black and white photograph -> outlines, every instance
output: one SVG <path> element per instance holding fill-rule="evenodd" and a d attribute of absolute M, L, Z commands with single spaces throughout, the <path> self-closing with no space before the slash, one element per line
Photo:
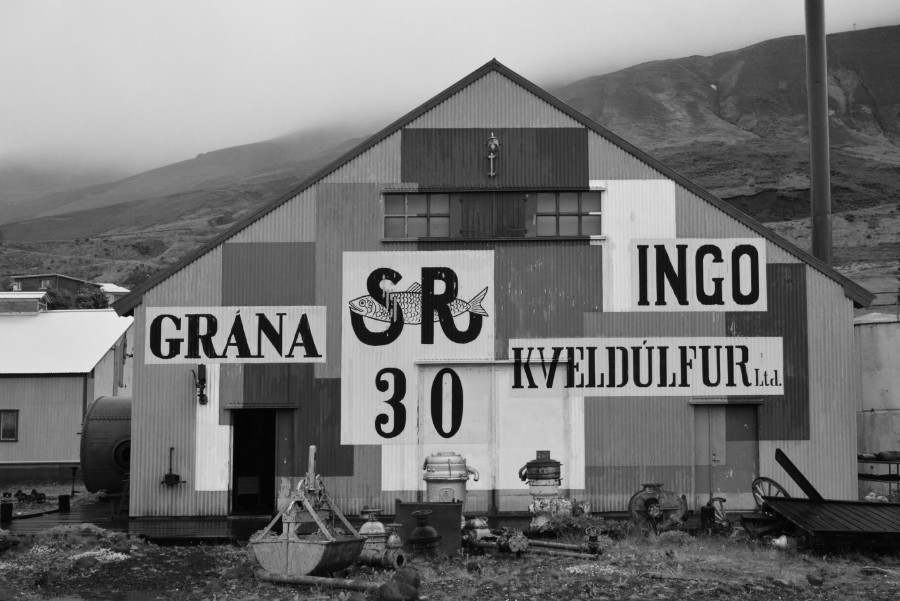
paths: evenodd
<path fill-rule="evenodd" d="M 335 601 L 894 600 L 900 587 L 900 3 L 895 0 L 595 0 L 456 2 L 397 0 L 0 0 L 0 601 Z"/>

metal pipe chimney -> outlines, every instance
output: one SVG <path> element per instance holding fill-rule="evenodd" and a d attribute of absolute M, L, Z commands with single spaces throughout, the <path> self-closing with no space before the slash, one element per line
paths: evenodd
<path fill-rule="evenodd" d="M 805 0 L 806 34 L 806 54 L 810 155 L 810 194 L 813 256 L 830 266 L 832 262 L 832 234 L 829 141 L 829 122 L 827 80 L 827 60 L 824 18 L 824 0 Z"/>

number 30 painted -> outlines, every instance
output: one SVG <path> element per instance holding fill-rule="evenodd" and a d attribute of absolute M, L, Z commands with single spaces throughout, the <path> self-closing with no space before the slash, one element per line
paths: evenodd
<path fill-rule="evenodd" d="M 461 380 L 456 372 L 450 368 L 443 368 L 436 375 L 431 386 L 430 405 L 432 422 L 437 433 L 444 438 L 452 438 L 460 430 L 463 413 L 463 392 Z M 382 392 L 388 392 L 390 385 L 385 376 L 392 375 L 394 390 L 392 396 L 384 402 L 392 408 L 394 427 L 389 433 L 384 428 L 392 417 L 385 413 L 378 414 L 375 420 L 375 429 L 380 436 L 387 439 L 396 437 L 404 430 L 406 423 L 406 409 L 402 402 L 406 394 L 407 385 L 404 372 L 397 368 L 384 368 L 377 373 L 375 380 L 377 389 Z M 451 424 L 448 430 L 443 430 L 443 382 L 446 375 L 450 377 Z"/>

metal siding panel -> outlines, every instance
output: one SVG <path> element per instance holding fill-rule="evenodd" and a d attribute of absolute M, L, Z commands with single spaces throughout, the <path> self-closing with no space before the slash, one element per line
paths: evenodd
<path fill-rule="evenodd" d="M 295 408 L 299 406 L 300 400 L 298 396 L 294 394 L 295 390 L 294 381 L 300 378 L 300 372 L 305 368 L 311 370 L 312 366 L 308 364 L 298 364 L 285 363 L 281 364 L 248 364 L 244 366 L 243 389 L 241 397 L 242 402 L 239 407 L 231 406 L 226 408 L 253 408 L 257 409 L 274 408 Z"/>
<path fill-rule="evenodd" d="M 590 180 L 609 180 L 630 179 L 637 180 L 660 179 L 667 179 L 665 176 L 623 149 L 595 132 L 590 132 L 588 139 L 589 173 Z"/>
<path fill-rule="evenodd" d="M 692 490 L 694 469 L 688 466 L 662 465 L 623 466 L 615 467 L 588 467 L 586 475 L 586 498 L 591 501 L 593 512 L 624 512 L 628 510 L 628 502 L 633 494 L 642 490 L 642 483 L 663 483 L 663 490 L 672 491 L 684 494 Z"/>
<path fill-rule="evenodd" d="M 847 299 L 840 285 L 812 268 L 806 267 L 807 287 L 806 305 L 808 317 L 809 359 L 810 437 L 808 441 L 776 440 L 761 443 L 761 475 L 772 477 L 787 488 L 792 495 L 804 496 L 774 459 L 775 448 L 781 448 L 823 496 L 829 499 L 856 500 L 858 495 L 857 466 L 857 437 L 855 415 L 856 401 L 860 393 L 860 381 L 855 362 L 855 349 L 852 332 L 853 314 L 852 301 Z"/>
<path fill-rule="evenodd" d="M 18 410 L 18 442 L 0 442 L 0 464 L 20 462 L 80 462 L 80 441 L 77 434 L 81 429 L 83 417 L 83 376 L 68 377 L 26 377 L 0 378 L 0 410 Z"/>
<path fill-rule="evenodd" d="M 226 306 L 260 306 L 315 305 L 315 245 L 311 243 L 292 243 L 260 242 L 239 244 L 225 243 L 222 247 L 222 304 Z"/>
<path fill-rule="evenodd" d="M 587 159 L 587 128 L 571 128 L 417 129 L 402 129 L 402 156 L 401 179 L 405 182 L 416 182 L 420 188 L 437 189 L 470 188 L 484 189 L 537 188 L 586 188 L 589 182 Z M 499 156 L 495 162 L 495 178 L 488 175 L 490 167 L 485 143 L 493 132 L 501 142 Z"/>
<path fill-rule="evenodd" d="M 323 475 L 323 481 L 329 493 L 344 513 L 348 515 L 359 515 L 364 507 L 392 508 L 394 497 L 388 491 L 382 491 L 380 476 L 381 471 L 382 455 L 380 446 L 357 445 L 347 448 L 352 449 L 351 461 L 355 472 L 347 476 Z M 293 474 L 287 475 L 292 490 L 304 475 L 308 466 L 304 462 L 302 466 L 295 466 Z M 317 449 L 317 460 L 320 464 L 325 458 L 321 449 Z M 305 446 L 302 457 L 303 462 L 307 461 L 308 445 Z M 288 418 L 287 425 L 293 427 L 293 419 Z M 295 451 L 302 445 L 296 444 Z"/>
<path fill-rule="evenodd" d="M 767 312 L 726 312 L 726 334 L 733 337 L 778 336 L 783 337 L 784 381 L 784 395 L 765 397 L 759 414 L 760 440 L 808 440 L 810 436 L 810 386 L 808 339 L 806 275 L 809 271 L 804 265 L 795 264 L 791 265 L 768 263 L 767 267 L 768 297 Z"/>
<path fill-rule="evenodd" d="M 195 451 L 195 401 L 189 365 L 169 366 L 148 366 L 144 364 L 144 338 L 145 306 L 141 305 L 135 311 L 136 322 L 134 355 L 135 363 L 144 367 L 136 370 L 132 412 L 131 492 L 129 513 L 132 517 L 155 516 L 201 516 L 226 515 L 228 507 L 228 492 L 197 492 L 193 491 Z M 173 471 L 179 474 L 188 483 L 175 487 L 160 486 L 160 481 L 169 468 L 169 447 L 174 447 Z M 174 300 L 163 291 L 155 292 L 155 297 L 167 299 L 172 303 L 184 302 L 187 298 Z"/>
<path fill-rule="evenodd" d="M 316 224 L 315 201 L 315 187 L 310 187 L 252 224 L 241 230 L 228 240 L 229 243 L 262 242 L 311 242 L 315 241 Z"/>
<path fill-rule="evenodd" d="M 686 494 L 692 491 L 693 442 L 693 411 L 686 400 L 657 397 L 629 398 L 615 397 L 585 398 L 585 433 L 586 493 L 595 511 L 625 511 L 631 495 L 640 490 L 643 482 L 663 482 L 665 490 L 675 490 Z"/>
<path fill-rule="evenodd" d="M 676 230 L 678 238 L 736 238 L 759 237 L 759 234 L 726 213 L 677 184 L 676 186 Z M 769 263 L 789 263 L 798 264 L 803 262 L 782 247 L 767 240 L 766 254 Z"/>
<path fill-rule="evenodd" d="M 148 307 L 169 307 L 173 306 L 192 307 L 217 306 L 221 305 L 222 281 L 222 245 L 215 248 L 171 276 L 147 292 L 143 299 L 143 304 Z"/>
<path fill-rule="evenodd" d="M 897 369 L 897 357 L 900 357 L 900 321 L 887 322 L 855 323 L 854 333 L 862 376 L 859 411 L 894 411 L 900 409 L 900 373 Z M 900 448 L 900 439 L 897 445 L 883 448 Z"/>
<path fill-rule="evenodd" d="M 602 310 L 602 247 L 580 242 L 559 241 L 547 243 L 523 242 L 497 243 L 495 249 L 495 311 L 497 315 L 495 334 L 495 358 L 508 358 L 508 342 L 510 338 L 566 337 L 583 335 L 584 314 Z"/>
<path fill-rule="evenodd" d="M 580 123 L 499 73 L 492 71 L 463 89 L 411 122 L 407 127 L 416 128 L 476 127 L 483 128 L 518 127 L 581 127 Z"/>
<path fill-rule="evenodd" d="M 663 313 L 641 312 L 617 312 L 613 313 L 585 313 L 584 318 L 584 336 L 627 337 L 649 336 L 660 337 L 680 336 L 711 337 L 725 335 L 725 315 L 721 313 L 707 312 L 667 312 Z"/>
<path fill-rule="evenodd" d="M 366 151 L 342 165 L 319 181 L 319 185 L 340 183 L 361 184 L 370 183 L 395 184 L 400 182 L 400 132 L 396 132 Z M 322 207 L 317 198 L 316 205 Z"/>
<path fill-rule="evenodd" d="M 319 184 L 317 195 L 317 208 L 319 232 L 316 253 L 315 305 L 327 306 L 327 344 L 328 362 L 316 365 L 316 378 L 340 378 L 341 354 L 341 313 L 344 309 L 341 299 L 341 275 L 343 268 L 343 253 L 350 251 L 377 251 L 384 250 L 380 242 L 383 217 L 381 206 L 381 187 L 376 184 Z"/>
<path fill-rule="evenodd" d="M 354 451 L 352 445 L 341 445 L 341 409 L 340 394 L 341 380 L 333 379 L 313 378 L 313 367 L 309 365 L 302 371 L 303 379 L 292 383 L 292 392 L 299 400 L 299 411 L 294 413 L 294 467 L 296 476 L 306 471 L 309 445 L 317 445 L 317 472 L 324 477 L 354 476 Z"/>
<path fill-rule="evenodd" d="M 133 396 L 130 516 L 201 516 L 226 515 L 228 508 L 228 492 L 194 492 L 195 404 L 189 365 L 175 366 L 148 366 L 144 364 L 144 345 L 146 306 L 221 306 L 222 272 L 222 246 L 210 251 L 147 292 L 141 305 L 135 309 L 135 331 L 134 364 L 141 367 L 135 370 Z M 172 488 L 159 485 L 160 481 L 169 468 L 169 447 L 175 447 L 174 470 L 189 483 Z"/>
<path fill-rule="evenodd" d="M 604 278 L 610 286 L 604 297 L 604 311 L 630 311 L 634 305 L 631 297 L 633 272 L 632 261 L 632 242 L 637 239 L 660 238 L 676 238 L 675 219 L 677 211 L 676 205 L 675 184 L 669 180 L 614 180 L 604 183 L 606 189 L 602 197 L 602 232 L 607 238 L 603 244 L 605 253 Z"/>

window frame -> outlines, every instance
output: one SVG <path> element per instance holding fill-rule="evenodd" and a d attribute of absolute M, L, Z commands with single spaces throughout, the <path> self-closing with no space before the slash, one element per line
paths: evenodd
<path fill-rule="evenodd" d="M 406 190 L 382 190 L 382 241 L 387 242 L 418 241 L 447 241 L 546 240 L 594 240 L 606 238 L 603 229 L 603 205 L 606 189 L 592 186 L 588 188 L 568 189 L 547 189 L 437 190 L 418 191 Z M 525 200 L 523 217 L 527 223 L 525 234 L 520 236 L 498 235 L 465 236 L 453 229 L 458 226 L 464 214 L 464 202 L 477 195 L 494 195 L 490 201 L 490 212 L 494 212 L 502 194 L 522 194 Z M 431 221 L 432 217 L 447 218 L 449 225 L 447 236 L 431 236 Z M 426 218 L 426 236 L 409 236 L 409 221 L 411 217 Z M 409 195 L 427 197 L 425 215 L 409 212 Z M 574 234 L 560 234 L 560 221 L 561 217 L 573 217 L 577 219 L 578 232 Z M 555 233 L 547 235 L 538 234 L 538 217 L 554 217 Z M 560 197 L 564 194 L 575 194 L 577 202 L 575 211 L 567 212 L 560 211 Z M 538 196 L 542 194 L 553 194 L 555 207 L 553 212 L 538 210 Z M 388 220 L 404 218 L 404 237 L 389 235 Z M 404 213 L 388 213 L 388 198 L 404 196 Z M 431 196 L 447 196 L 447 213 L 433 213 Z M 597 222 L 596 232 L 585 233 L 585 217 L 595 217 Z M 596 195 L 595 207 L 586 207 L 585 195 Z M 493 232 L 499 231 L 495 222 Z"/>
<path fill-rule="evenodd" d="M 536 203 L 534 216 L 535 222 L 535 237 L 542 239 L 573 238 L 589 238 L 602 235 L 602 207 L 603 197 L 602 190 L 592 189 L 588 190 L 578 190 L 542 191 L 537 194 L 553 194 L 555 198 L 555 211 L 541 211 L 540 202 Z M 555 217 L 555 233 L 548 235 L 540 235 L 537 223 L 541 217 Z M 561 221 L 562 217 L 577 217 L 578 234 L 561 234 Z M 600 217 L 599 233 L 587 234 L 583 233 L 584 218 L 592 216 Z M 562 211 L 561 206 L 561 194 L 577 194 L 577 205 L 575 211 Z M 584 194 L 596 194 L 598 198 L 599 211 L 584 210 Z"/>
<path fill-rule="evenodd" d="M 18 442 L 19 426 L 19 410 L 7 409 L 2 409 L 0 412 L 0 442 Z M 14 434 L 14 438 L 8 438 L 3 436 L 3 424 L 7 415 L 13 415 Z"/>
<path fill-rule="evenodd" d="M 449 240 L 453 238 L 450 234 L 451 213 L 450 206 L 450 193 L 444 192 L 399 191 L 397 192 L 386 192 L 382 194 L 382 204 L 384 212 L 382 224 L 382 234 L 384 240 L 419 240 L 426 239 Z M 410 218 L 417 219 L 425 218 L 425 236 L 409 236 L 409 224 Z M 403 219 L 404 237 L 394 237 L 388 235 L 388 219 L 396 220 Z M 409 204 L 411 196 L 424 196 L 426 209 L 424 214 L 410 212 Z M 433 219 L 446 219 L 448 236 L 431 236 Z M 402 196 L 404 205 L 404 213 L 388 213 L 388 198 L 395 199 Z M 441 196 L 446 197 L 446 212 L 433 211 L 432 197 Z"/>

